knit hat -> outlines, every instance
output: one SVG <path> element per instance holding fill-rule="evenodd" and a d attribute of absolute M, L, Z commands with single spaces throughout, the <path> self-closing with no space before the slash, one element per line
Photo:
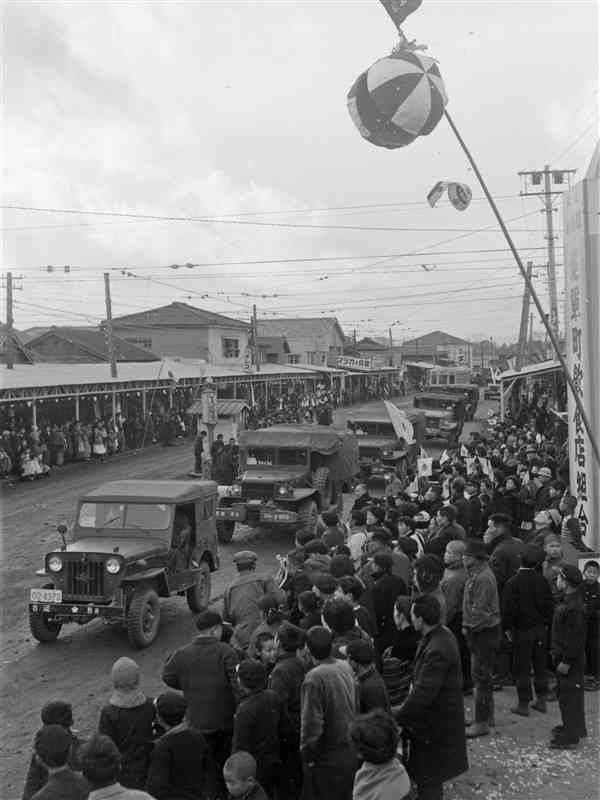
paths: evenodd
<path fill-rule="evenodd" d="M 583 582 L 583 578 L 581 573 L 577 567 L 569 564 L 565 564 L 560 568 L 560 573 L 569 585 L 576 588 L 580 586 Z"/>
<path fill-rule="evenodd" d="M 129 708 L 141 705 L 146 701 L 146 697 L 139 687 L 140 679 L 140 669 L 138 665 L 134 660 L 127 657 L 120 657 L 113 665 L 111 672 L 111 679 L 113 684 L 114 690 L 109 700 L 110 704 L 118 707 Z"/>
<path fill-rule="evenodd" d="M 484 560 L 488 559 L 488 554 L 486 546 L 483 542 L 477 539 L 469 539 L 466 544 L 465 555 L 473 557 L 480 560 Z"/>
<path fill-rule="evenodd" d="M 222 617 L 218 612 L 209 609 L 204 611 L 199 614 L 196 620 L 196 627 L 198 631 L 205 631 L 222 624 Z"/>
<path fill-rule="evenodd" d="M 267 681 L 266 669 L 261 662 L 251 659 L 246 659 L 240 663 L 237 670 L 239 680 L 248 690 L 259 690 L 265 688 Z"/>
<path fill-rule="evenodd" d="M 373 647 L 370 642 L 365 639 L 356 639 L 358 640 L 353 640 L 346 646 L 345 650 L 347 658 L 357 662 L 359 664 L 364 665 L 371 664 L 374 659 L 374 652 Z"/>

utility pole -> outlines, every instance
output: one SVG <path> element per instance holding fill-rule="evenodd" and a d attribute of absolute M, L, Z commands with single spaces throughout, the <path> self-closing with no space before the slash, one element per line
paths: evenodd
<path fill-rule="evenodd" d="M 520 196 L 536 196 L 543 198 L 544 208 L 542 212 L 546 217 L 546 235 L 548 255 L 547 273 L 550 308 L 549 323 L 555 337 L 559 339 L 559 320 L 556 275 L 555 238 L 553 220 L 553 214 L 556 209 L 553 207 L 552 196 L 558 194 L 562 194 L 562 190 L 552 190 L 552 183 L 556 186 L 564 186 L 565 176 L 566 175 L 569 189 L 571 177 L 576 171 L 572 169 L 552 169 L 547 164 L 542 171 L 524 171 L 518 173 L 523 181 L 524 190 L 520 192 Z M 543 177 L 543 190 L 537 191 L 529 191 L 530 187 L 542 186 Z"/>
<path fill-rule="evenodd" d="M 393 358 L 393 346 L 392 331 L 391 326 L 388 330 L 389 338 L 389 366 L 392 367 L 394 359 Z"/>
<path fill-rule="evenodd" d="M 528 321 L 531 299 L 529 289 L 529 284 L 526 282 L 524 287 L 519 334 L 517 358 L 516 364 L 518 371 L 522 367 L 526 352 L 527 344 L 527 339 Z M 531 261 L 527 263 L 527 275 L 530 282 L 532 278 L 533 264 Z"/>
<path fill-rule="evenodd" d="M 6 276 L 6 320 L 7 327 L 6 350 L 6 363 L 7 369 L 13 369 L 14 363 L 13 336 L 13 295 L 12 272 L 8 272 Z"/>
<path fill-rule="evenodd" d="M 259 355 L 260 353 L 258 343 L 258 337 L 257 314 L 256 304 L 253 305 L 252 329 L 254 357 L 256 372 L 260 372 L 260 360 Z"/>
<path fill-rule="evenodd" d="M 529 320 L 529 341 L 528 354 L 529 362 L 531 363 L 533 356 L 533 313 L 531 313 Z"/>
<path fill-rule="evenodd" d="M 112 378 L 117 378 L 117 368 L 114 347 L 111 298 L 110 285 L 110 274 L 106 271 L 104 274 L 105 296 L 107 337 L 108 351 Z"/>

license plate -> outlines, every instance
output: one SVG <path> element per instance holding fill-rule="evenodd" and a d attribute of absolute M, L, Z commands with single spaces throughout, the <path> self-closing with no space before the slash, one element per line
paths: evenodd
<path fill-rule="evenodd" d="M 62 603 L 62 590 L 48 589 L 30 589 L 30 602 L 47 603 Z"/>
<path fill-rule="evenodd" d="M 259 499 L 249 499 L 247 502 L 248 505 L 261 505 L 262 501 Z"/>
<path fill-rule="evenodd" d="M 283 522 L 289 522 L 293 521 L 294 517 L 287 512 L 264 511 L 262 515 L 262 521 Z"/>

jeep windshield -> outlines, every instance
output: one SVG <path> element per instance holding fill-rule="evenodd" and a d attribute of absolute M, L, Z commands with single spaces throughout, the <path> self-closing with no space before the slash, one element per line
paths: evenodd
<path fill-rule="evenodd" d="M 303 466 L 307 464 L 307 454 L 306 450 L 295 448 L 253 448 L 247 451 L 246 465 L 292 466 Z"/>
<path fill-rule="evenodd" d="M 348 428 L 354 432 L 358 436 L 377 436 L 395 439 L 396 435 L 392 423 L 365 421 L 354 421 L 350 420 L 347 424 Z"/>
<path fill-rule="evenodd" d="M 116 530 L 125 529 L 164 530 L 169 527 L 171 514 L 171 506 L 164 504 L 136 503 L 86 502 L 81 505 L 78 520 L 79 526 L 83 528 L 105 529 Z"/>

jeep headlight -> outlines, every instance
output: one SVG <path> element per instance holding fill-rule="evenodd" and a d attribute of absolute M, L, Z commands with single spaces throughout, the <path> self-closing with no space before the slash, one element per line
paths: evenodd
<path fill-rule="evenodd" d="M 393 477 L 391 473 L 386 473 L 384 474 L 384 478 L 387 482 L 391 482 Z"/>
<path fill-rule="evenodd" d="M 109 574 L 114 575 L 120 571 L 121 567 L 121 561 L 117 558 L 112 557 L 106 560 L 105 566 L 106 570 Z"/>
<path fill-rule="evenodd" d="M 276 490 L 276 495 L 280 497 L 285 497 L 293 495 L 293 487 L 289 484 L 283 484 L 278 486 Z"/>
<path fill-rule="evenodd" d="M 47 564 L 48 568 L 51 572 L 56 572 L 54 573 L 60 572 L 63 566 L 63 562 L 61 558 L 57 555 L 52 555 L 48 560 Z"/>
<path fill-rule="evenodd" d="M 389 449 L 383 449 L 381 452 L 382 457 L 390 457 L 393 455 L 393 451 Z"/>
<path fill-rule="evenodd" d="M 230 488 L 230 492 L 229 490 L 230 495 L 235 496 L 241 496 L 242 492 L 242 488 L 240 484 L 233 484 Z"/>

